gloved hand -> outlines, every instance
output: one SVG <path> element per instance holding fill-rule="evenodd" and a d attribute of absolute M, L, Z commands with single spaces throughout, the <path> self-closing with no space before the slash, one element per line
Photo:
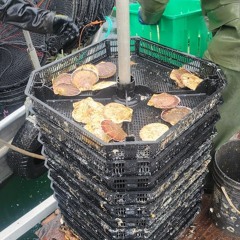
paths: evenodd
<path fill-rule="evenodd" d="M 55 15 L 54 19 L 53 20 L 53 34 L 60 35 L 64 35 L 66 38 L 66 42 L 70 42 L 77 38 L 79 35 L 79 30 L 77 26 L 73 21 L 72 19 L 65 15 Z"/>
<path fill-rule="evenodd" d="M 143 25 L 149 25 L 151 24 L 146 24 L 143 20 L 141 14 L 141 9 L 139 9 L 138 14 L 138 21 Z"/>
<path fill-rule="evenodd" d="M 138 13 L 138 19 L 141 24 L 152 25 L 158 24 L 161 18 L 164 11 L 169 0 L 138 0 L 139 3 L 141 7 Z"/>
<path fill-rule="evenodd" d="M 54 56 L 58 53 L 60 49 L 64 49 L 66 52 L 68 49 L 72 49 L 75 46 L 78 41 L 77 37 L 79 36 L 79 30 L 77 26 L 73 21 L 72 19 L 67 16 L 63 15 L 55 15 L 52 22 L 51 30 L 50 34 L 51 33 L 55 34 L 46 39 L 47 48 L 49 53 Z"/>
<path fill-rule="evenodd" d="M 29 2 L 25 0 L 0 0 L 0 21 L 3 21 L 5 23 L 11 24 L 20 28 L 30 31 L 44 34 L 49 33 L 53 33 L 59 35 L 65 34 L 66 38 L 66 41 L 71 41 L 78 36 L 79 32 L 78 28 L 70 18 L 64 15 L 59 15 L 55 14 L 55 12 L 35 7 Z"/>

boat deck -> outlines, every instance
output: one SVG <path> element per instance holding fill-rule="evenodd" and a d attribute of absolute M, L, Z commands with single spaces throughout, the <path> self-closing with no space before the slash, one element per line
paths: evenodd
<path fill-rule="evenodd" d="M 240 237 L 236 237 L 231 234 L 216 227 L 211 218 L 209 212 L 210 206 L 211 208 L 212 195 L 208 194 L 204 194 L 203 196 L 202 203 L 202 209 L 200 213 L 197 217 L 192 225 L 188 228 L 185 231 L 179 239 L 180 240 L 231 240 L 240 240 Z"/>
<path fill-rule="evenodd" d="M 211 194 L 204 194 L 202 201 L 202 210 L 193 223 L 190 227 L 186 229 L 178 239 L 179 240 L 240 240 L 240 237 L 233 236 L 232 234 L 217 228 L 214 224 L 209 214 L 209 210 L 211 206 L 212 196 Z M 36 233 L 40 240 L 50 239 L 49 236 L 51 236 L 51 239 L 56 239 L 60 240 L 69 239 L 78 240 L 71 234 L 71 239 L 68 231 L 68 239 L 63 232 L 59 230 L 61 226 L 59 214 L 54 213 L 50 216 L 44 220 L 43 225 Z M 80 238 L 81 240 L 81 235 Z"/>

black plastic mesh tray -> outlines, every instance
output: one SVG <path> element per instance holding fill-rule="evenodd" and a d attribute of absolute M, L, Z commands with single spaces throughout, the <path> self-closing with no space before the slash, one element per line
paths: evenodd
<path fill-rule="evenodd" d="M 201 200 L 197 197 L 194 202 L 194 199 L 193 201 L 185 211 L 183 207 L 183 210 L 179 213 L 174 213 L 172 219 L 169 219 L 162 229 L 163 230 L 158 229 L 151 237 L 150 235 L 149 239 L 159 239 L 160 235 L 160 239 L 164 240 L 167 239 L 171 240 L 173 239 L 173 235 L 178 235 L 180 231 L 181 231 L 190 224 L 191 224 L 193 220 L 199 212 L 200 208 L 200 204 Z M 174 229 L 170 228 L 174 226 Z"/>
<path fill-rule="evenodd" d="M 147 238 L 155 232 L 160 230 L 161 231 L 167 230 L 163 227 L 165 227 L 169 225 L 169 221 L 171 221 L 178 217 L 178 216 L 175 215 L 178 213 L 183 213 L 179 217 L 183 219 L 187 211 L 192 208 L 195 204 L 200 202 L 200 196 L 201 195 L 197 194 L 193 196 L 192 195 L 190 199 L 189 197 L 189 202 L 180 207 L 174 211 L 172 215 L 165 221 L 160 224 L 155 226 L 156 227 L 151 226 L 151 228 L 144 227 L 144 220 L 140 219 L 139 220 L 139 225 L 136 227 L 132 226 L 131 228 L 127 227 L 109 228 L 107 223 L 106 223 L 97 216 L 93 215 L 95 214 L 90 213 L 83 208 L 77 206 L 72 202 L 68 202 L 66 203 L 63 198 L 59 198 L 60 211 L 62 209 L 66 210 L 74 217 L 78 219 L 82 219 L 84 220 L 80 222 L 84 225 L 90 224 L 96 228 L 94 229 L 98 229 L 98 232 L 102 232 L 109 233 L 109 235 L 114 234 L 114 232 L 125 233 L 125 237 L 135 237 L 136 233 Z M 75 212 L 73 208 L 72 209 L 70 205 L 78 207 L 79 211 Z"/>
<path fill-rule="evenodd" d="M 207 79 L 209 78 L 216 81 L 216 83 L 211 85 L 211 89 L 220 90 L 225 84 L 224 76 L 219 67 L 213 63 L 172 49 L 156 43 L 137 37 L 133 37 L 130 42 L 131 48 L 131 60 L 135 63 L 131 67 L 131 74 L 134 78 L 137 86 L 145 86 L 153 92 L 161 92 L 165 91 L 170 92 L 178 92 L 179 90 L 170 78 L 170 73 L 173 68 L 185 67 L 189 70 L 194 72 L 199 75 L 202 79 Z M 101 61 L 110 61 L 117 64 L 118 60 L 118 54 L 117 39 L 108 39 L 85 48 L 66 57 L 47 65 L 46 65 L 33 73 L 30 79 L 26 93 L 33 97 L 40 97 L 36 94 L 44 87 L 51 89 L 52 83 L 52 78 L 57 76 L 62 72 L 70 72 L 76 69 L 77 66 L 91 62 L 91 63 L 95 64 Z M 93 96 L 99 94 L 99 93 L 94 94 L 90 92 L 84 95 Z M 60 97 L 52 95 L 52 98 L 61 99 L 65 98 Z M 115 80 L 118 73 L 116 75 L 110 78 L 110 80 Z M 191 90 L 185 91 L 186 92 L 192 92 Z"/>
<path fill-rule="evenodd" d="M 218 102 L 214 103 L 208 101 L 209 106 L 205 105 L 200 110 L 194 111 L 185 118 L 172 127 L 160 138 L 158 143 L 154 142 L 135 141 L 125 142 L 104 143 L 100 140 L 84 129 L 83 126 L 76 122 L 71 118 L 69 123 L 63 118 L 56 118 L 51 114 L 35 109 L 35 113 L 39 122 L 41 121 L 39 117 L 45 118 L 70 135 L 78 141 L 83 143 L 85 146 L 90 147 L 105 158 L 121 159 L 142 158 L 144 159 L 149 158 L 154 158 L 166 148 L 171 143 L 179 137 L 183 132 L 187 130 L 206 114 L 210 110 L 218 105 Z M 132 122 L 127 124 L 128 134 L 136 136 L 144 125 L 154 122 L 164 122 L 160 118 L 160 113 L 159 109 L 155 109 L 152 107 L 147 107 L 146 101 L 144 105 L 142 102 L 141 106 L 144 112 L 134 110 L 137 119 L 133 118 Z M 61 101 L 58 106 L 67 110 L 69 116 L 71 115 L 72 104 L 69 100 L 65 102 Z M 185 98 L 194 99 L 201 98 L 203 97 L 200 93 L 200 96 L 195 97 L 192 95 L 184 95 Z M 60 107 L 55 112 L 61 113 Z M 54 105 L 56 105 L 57 101 L 54 101 Z M 98 141 L 102 142 L 100 146 Z M 155 112 L 155 114 L 151 113 L 151 112 Z M 197 118 L 196 115 L 200 115 Z M 146 111 L 148 109 L 151 111 Z M 141 115 L 141 119 L 139 119 Z"/>
<path fill-rule="evenodd" d="M 179 174 L 182 179 L 178 179 L 178 181 L 174 182 L 171 185 L 168 181 L 166 184 L 162 184 L 159 188 L 158 186 L 151 191 L 142 191 L 132 192 L 134 191 L 128 192 L 115 192 L 108 190 L 104 189 L 103 187 L 98 184 L 94 183 L 90 180 L 85 178 L 80 172 L 78 177 L 82 177 L 82 181 L 77 181 L 73 178 L 68 182 L 65 183 L 69 185 L 69 191 L 74 191 L 75 194 L 78 195 L 78 192 L 84 191 L 91 195 L 98 194 L 98 196 L 102 197 L 105 202 L 109 204 L 117 205 L 122 206 L 123 203 L 128 204 L 137 204 L 141 205 L 141 204 L 145 205 L 149 203 L 153 203 L 155 201 L 160 198 L 163 202 L 167 200 L 167 194 L 173 194 L 186 180 L 193 182 L 201 175 L 206 171 L 207 165 L 209 161 L 202 166 L 196 169 L 197 162 L 193 164 L 195 169 L 190 168 L 186 173 Z M 49 177 L 55 182 L 59 182 L 66 178 L 66 175 L 62 176 L 50 171 Z M 190 174 L 192 177 L 187 178 Z M 84 181 L 84 185 L 80 183 Z M 59 172 L 61 170 L 57 169 Z M 95 189 L 91 188 L 91 184 L 93 188 Z M 166 194 L 163 196 L 161 195 Z"/>
<path fill-rule="evenodd" d="M 196 206 L 192 209 L 194 210 L 189 210 L 189 211 L 186 215 L 184 221 L 181 220 L 172 224 L 172 228 L 168 228 L 168 231 L 162 239 L 171 240 L 179 239 L 178 237 L 181 233 L 183 231 L 192 224 L 197 215 L 198 215 L 201 208 L 200 204 L 196 204 Z M 157 239 L 156 237 L 155 239 Z"/>
<path fill-rule="evenodd" d="M 204 180 L 204 179 L 206 175 L 205 172 L 203 175 L 198 178 L 195 182 L 187 182 L 180 188 L 176 190 L 173 194 L 169 196 L 164 196 L 161 200 L 160 198 L 148 205 L 144 206 L 135 205 L 127 206 L 115 206 L 106 204 L 103 204 L 104 208 L 108 211 L 110 215 L 117 217 L 141 217 L 158 216 L 160 215 L 161 220 L 163 220 L 172 212 L 169 210 L 172 210 L 173 206 L 176 207 L 180 206 L 181 202 L 185 200 L 190 196 L 191 196 L 196 189 L 202 189 Z M 153 220 L 157 220 L 157 218 Z"/>
<path fill-rule="evenodd" d="M 189 202 L 183 205 L 174 211 L 167 219 L 167 220 L 158 225 L 154 229 L 150 229 L 141 224 L 143 220 L 139 219 L 139 227 L 126 227 L 110 228 L 107 223 L 97 216 L 96 216 L 82 207 L 76 206 L 74 202 L 66 201 L 58 195 L 59 206 L 64 218 L 68 219 L 70 218 L 75 225 L 79 225 L 76 229 L 81 229 L 80 226 L 84 226 L 84 228 L 92 233 L 99 234 L 95 237 L 99 237 L 96 239 L 102 239 L 100 236 L 104 237 L 103 239 L 153 239 L 157 236 L 161 238 L 170 231 L 172 225 L 176 224 L 178 225 L 183 222 L 189 221 L 189 213 L 193 213 L 194 208 L 194 215 L 199 209 L 199 204 L 201 199 L 199 192 L 189 198 Z M 74 208 L 78 208 L 80 211 L 74 211 Z M 176 230 L 180 229 L 176 226 Z"/>
<path fill-rule="evenodd" d="M 150 225 L 155 222 L 163 221 L 171 212 L 173 210 L 178 207 L 192 195 L 195 190 L 201 190 L 204 178 L 206 174 L 205 173 L 193 180 L 185 181 L 182 187 L 174 191 L 169 191 L 168 194 L 161 194 L 163 195 L 150 204 L 144 206 L 139 204 L 121 206 L 123 205 L 110 205 L 103 201 L 99 201 L 97 204 L 98 199 L 90 192 L 85 191 L 82 189 L 76 193 L 76 188 L 70 180 L 65 178 L 65 182 L 61 181 L 54 181 L 56 174 L 52 172 L 51 175 L 53 177 L 52 186 L 54 192 L 62 196 L 67 200 L 68 198 L 75 201 L 80 204 L 83 204 L 86 209 L 93 209 L 101 213 L 98 215 L 106 215 L 108 220 L 114 222 L 113 219 L 120 218 L 123 220 L 128 218 L 128 223 L 131 219 L 131 221 L 135 222 L 134 218 L 135 219 L 146 219 L 146 225 Z M 133 213 L 137 212 L 137 214 Z"/>
<path fill-rule="evenodd" d="M 100 183 L 90 176 L 90 178 L 85 175 L 79 170 L 75 171 L 77 169 L 66 168 L 60 163 L 56 164 L 56 157 L 59 161 L 59 156 L 55 155 L 55 160 L 48 158 L 47 165 L 54 172 L 49 171 L 50 178 L 57 182 L 63 182 L 63 180 L 69 178 L 71 181 L 65 181 L 66 184 L 74 184 L 73 186 L 69 187 L 69 191 L 73 191 L 77 194 L 84 189 L 90 194 L 93 193 L 99 196 L 109 204 L 141 204 L 147 204 L 154 201 L 164 193 L 165 193 L 167 198 L 167 193 L 176 191 L 186 181 L 194 182 L 197 178 L 205 172 L 210 158 L 209 154 L 209 150 L 204 153 L 204 146 L 202 149 L 189 159 L 189 163 L 184 166 L 178 171 L 173 172 L 166 180 L 164 184 L 155 186 L 155 188 L 150 191 L 124 191 L 122 192 L 109 190 Z M 61 171 L 61 169 L 66 169 L 66 171 Z M 71 173 L 67 172 L 71 169 Z M 61 158 L 59 162 L 62 162 Z M 55 171 L 58 174 L 54 174 Z"/>
<path fill-rule="evenodd" d="M 70 161 L 74 161 L 78 164 L 86 165 L 85 167 L 97 173 L 100 172 L 104 178 L 109 177 L 113 177 L 136 176 L 144 176 L 147 178 L 155 174 L 159 175 L 159 171 L 164 171 L 172 165 L 177 160 L 184 156 L 189 151 L 193 151 L 197 150 L 199 142 L 203 142 L 212 135 L 215 131 L 213 126 L 219 118 L 219 115 L 216 108 L 208 113 L 193 126 L 180 135 L 176 142 L 171 144 L 154 159 L 152 158 L 148 159 L 136 158 L 138 159 L 115 160 L 102 158 L 99 154 L 91 149 L 86 147 L 78 141 L 77 141 L 65 132 L 48 121 L 40 117 L 38 119 L 41 132 L 40 140 L 43 144 L 52 145 L 54 149 L 60 153 L 62 153 L 67 161 L 70 155 L 71 157 Z"/>
<path fill-rule="evenodd" d="M 82 125 L 75 122 L 70 115 L 72 103 L 89 95 L 71 98 L 60 97 L 53 94 L 51 88 L 51 80 L 61 72 L 72 71 L 79 65 L 90 62 L 95 63 L 102 61 L 108 61 L 117 62 L 117 39 L 105 40 L 80 51 L 65 58 L 48 65 L 34 72 L 31 76 L 25 93 L 33 100 L 33 107 L 36 113 L 45 117 L 80 141 L 95 148 L 104 157 L 112 153 L 113 150 L 119 150 L 114 154 L 120 159 L 135 158 L 139 156 L 146 158 L 156 155 L 160 152 L 171 142 L 175 140 L 178 136 L 192 125 L 206 113 L 220 102 L 221 94 L 225 81 L 220 69 L 214 64 L 176 51 L 140 38 L 133 38 L 131 41 L 131 52 L 132 60 L 136 63 L 132 69 L 132 73 L 135 79 L 136 84 L 136 88 L 143 87 L 148 99 L 149 93 L 148 89 L 152 92 L 162 92 L 164 91 L 173 92 L 183 99 L 188 98 L 194 111 L 174 126 L 155 142 L 146 142 L 140 141 L 138 136 L 140 128 L 146 124 L 152 122 L 156 122 L 156 111 L 152 108 L 146 107 L 146 98 L 134 107 L 134 112 L 133 120 L 128 127 L 128 133 L 132 134 L 136 137 L 135 141 L 127 141 L 123 143 L 118 143 L 114 142 L 107 144 L 85 130 Z M 186 64 L 196 72 L 206 81 L 200 86 L 197 92 L 183 90 L 181 91 L 177 90 L 169 76 L 172 69 L 177 68 L 184 65 Z M 95 99 L 105 103 L 111 101 L 112 96 L 116 94 L 116 88 L 112 88 L 98 92 L 92 97 Z"/>
<path fill-rule="evenodd" d="M 194 181 L 192 178 L 190 182 L 187 178 L 181 187 L 176 189 L 172 188 L 168 195 L 161 195 L 148 205 L 139 204 L 129 205 L 116 204 L 112 205 L 108 204 L 106 200 L 102 198 L 95 193 L 87 189 L 80 184 L 77 185 L 76 181 L 73 180 L 74 176 L 70 176 L 63 173 L 66 171 L 65 167 L 56 166 L 56 164 L 52 164 L 55 165 L 51 168 L 52 184 L 56 183 L 61 185 L 63 187 L 65 186 L 66 193 L 70 194 L 74 197 L 77 198 L 82 195 L 90 197 L 90 201 L 94 202 L 95 206 L 101 209 L 105 209 L 107 213 L 115 217 L 140 217 L 149 216 L 156 212 L 160 213 L 160 211 L 164 212 L 168 206 L 172 201 L 177 201 L 180 196 L 184 197 L 186 195 L 190 194 L 190 188 L 201 188 L 202 181 L 204 178 L 207 171 Z M 173 199 L 172 194 L 175 194 Z"/>
<path fill-rule="evenodd" d="M 100 230 L 92 228 L 86 227 L 85 227 L 83 222 L 79 223 L 79 218 L 75 219 L 74 217 L 70 216 L 68 212 L 62 211 L 64 215 L 64 219 L 67 225 L 75 231 L 73 232 L 77 232 L 79 236 L 81 236 L 81 240 L 102 240 L 100 239 L 109 240 L 115 239 L 119 240 L 128 239 L 128 240 L 137 239 L 159 240 L 170 240 L 179 239 L 177 238 L 184 229 L 191 225 L 196 216 L 199 213 L 200 207 L 198 204 L 187 214 L 185 219 L 181 219 L 180 221 L 176 223 L 176 228 L 175 228 L 170 232 L 164 233 L 168 230 L 158 232 L 152 236 L 148 238 L 144 238 L 144 234 L 140 233 L 136 233 L 134 237 L 127 238 L 125 233 L 123 232 L 117 232 L 113 233 L 114 237 L 115 238 L 109 237 L 111 238 L 101 238 L 101 235 L 99 235 Z M 93 233 L 92 235 L 93 231 L 97 233 L 97 238 Z"/>
<path fill-rule="evenodd" d="M 105 173 L 98 169 L 93 167 L 87 159 L 82 159 L 82 161 L 79 161 L 80 155 L 73 154 L 73 151 L 71 155 L 70 151 L 66 153 L 67 148 L 56 148 L 54 142 L 52 146 L 52 144 L 44 144 L 46 150 L 42 153 L 53 159 L 57 154 L 62 160 L 61 165 L 68 169 L 71 169 L 71 173 L 75 174 L 79 169 L 86 177 L 87 175 L 89 179 L 93 178 L 97 181 L 105 186 L 109 189 L 119 191 L 146 190 L 150 190 L 157 185 L 159 186 L 163 184 L 166 179 L 168 179 L 171 174 L 180 171 L 183 167 L 186 168 L 189 164 L 189 160 L 194 153 L 200 148 L 201 150 L 201 145 L 208 139 L 210 144 L 206 146 L 209 150 L 211 147 L 210 140 L 212 140 L 213 136 L 208 128 L 207 131 L 203 131 L 202 133 L 205 134 L 195 141 L 194 142 L 194 147 L 186 150 L 184 148 L 181 154 L 169 160 L 172 161 L 165 167 L 157 172 L 152 176 L 137 176 L 136 174 L 132 175 L 124 176 L 106 176 Z"/>
<path fill-rule="evenodd" d="M 191 199 L 197 200 L 197 199 L 201 198 L 201 194 L 196 198 L 196 192 L 202 191 L 202 184 L 203 178 L 202 176 L 194 182 L 184 193 L 183 195 L 177 195 L 176 193 L 168 196 L 168 203 L 166 202 L 158 202 L 158 210 L 152 212 L 147 216 L 140 215 L 128 217 L 126 216 L 116 216 L 109 214 L 104 204 L 102 207 L 95 206 L 94 202 L 89 199 L 87 195 L 82 195 L 77 198 L 73 195 L 69 193 L 65 185 L 60 185 L 57 183 L 53 182 L 52 186 L 57 200 L 64 199 L 65 202 L 72 210 L 82 208 L 86 209 L 86 211 L 90 211 L 97 216 L 101 218 L 112 227 L 122 227 L 126 228 L 131 227 L 140 227 L 147 228 L 152 231 L 155 231 L 156 228 L 165 221 L 172 215 L 175 210 L 180 208 L 183 206 L 187 207 Z M 130 209 L 129 205 L 127 208 Z"/>

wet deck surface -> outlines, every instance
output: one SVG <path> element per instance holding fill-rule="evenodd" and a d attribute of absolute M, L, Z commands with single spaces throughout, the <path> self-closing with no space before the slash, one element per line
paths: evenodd
<path fill-rule="evenodd" d="M 214 224 L 209 213 L 209 210 L 211 206 L 212 196 L 213 195 L 205 194 L 203 195 L 202 204 L 202 209 L 200 213 L 197 217 L 192 225 L 187 229 L 186 230 L 179 239 L 180 240 L 231 240 L 240 240 L 240 237 L 236 237 L 229 233 L 217 228 Z"/>
<path fill-rule="evenodd" d="M 240 237 L 236 237 L 227 232 L 221 230 L 216 227 L 213 222 L 209 214 L 209 210 L 211 206 L 212 195 L 208 194 L 204 194 L 202 202 L 202 209 L 200 213 L 195 220 L 193 224 L 183 232 L 183 234 L 177 240 L 240 240 Z M 37 235 L 40 240 L 47 240 L 57 239 L 59 240 L 70 239 L 78 240 L 71 235 L 72 239 L 70 237 L 68 232 L 68 236 L 63 233 L 64 232 L 59 230 L 61 226 L 60 221 L 60 215 L 56 214 L 49 217 L 49 220 L 45 219 L 45 222 L 42 228 L 37 231 Z"/>

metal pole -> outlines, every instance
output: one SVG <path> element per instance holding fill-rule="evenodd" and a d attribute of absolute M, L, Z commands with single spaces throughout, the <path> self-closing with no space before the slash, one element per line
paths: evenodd
<path fill-rule="evenodd" d="M 129 15 L 129 0 L 116 0 L 116 12 L 117 28 L 118 50 L 118 62 L 119 76 L 119 80 L 120 84 L 124 85 L 126 84 L 130 84 L 131 80 L 130 73 L 130 36 Z"/>
<path fill-rule="evenodd" d="M 26 44 L 27 42 L 28 51 L 30 58 L 34 67 L 34 69 L 37 69 L 41 67 L 36 51 L 35 47 L 33 45 L 31 37 L 29 31 L 23 30 L 23 33 L 25 38 Z"/>

